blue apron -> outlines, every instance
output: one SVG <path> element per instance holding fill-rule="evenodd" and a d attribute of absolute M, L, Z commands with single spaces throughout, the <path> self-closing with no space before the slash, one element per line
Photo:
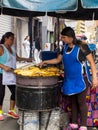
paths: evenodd
<path fill-rule="evenodd" d="M 75 45 L 71 51 L 70 52 L 66 52 L 66 51 L 68 47 L 68 45 L 65 45 L 64 52 L 63 50 L 63 55 L 64 71 L 64 80 L 62 90 L 64 94 L 68 95 L 72 95 L 80 93 L 87 88 L 86 87 L 86 86 L 83 75 L 83 64 L 79 61 L 78 57 L 79 53 L 79 49 L 81 49 L 79 47 Z M 85 61 L 85 65 L 86 67 L 86 63 Z M 88 74 L 87 75 L 87 77 L 89 77 Z M 87 71 L 85 72 L 87 73 Z"/>

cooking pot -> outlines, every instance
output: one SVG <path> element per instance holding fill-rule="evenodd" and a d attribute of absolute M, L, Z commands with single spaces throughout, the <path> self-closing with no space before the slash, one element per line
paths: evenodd
<path fill-rule="evenodd" d="M 32 87 L 28 85 L 28 87 L 23 86 L 21 85 L 17 85 L 16 90 L 16 105 L 19 109 L 24 110 L 33 110 L 42 111 L 49 110 L 53 109 L 58 106 L 58 85 L 56 84 L 53 85 L 41 87 L 38 87 L 33 85 Z"/>

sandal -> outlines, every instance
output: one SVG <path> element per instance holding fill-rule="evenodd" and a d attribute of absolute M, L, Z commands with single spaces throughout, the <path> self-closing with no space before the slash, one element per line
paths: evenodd
<path fill-rule="evenodd" d="M 78 128 L 78 124 L 70 123 L 69 126 L 73 129 L 77 129 Z"/>
<path fill-rule="evenodd" d="M 87 127 L 85 126 L 80 126 L 79 130 L 87 130 Z"/>
<path fill-rule="evenodd" d="M 78 124 L 70 123 L 69 124 L 69 125 L 62 130 L 69 130 L 78 129 Z"/>

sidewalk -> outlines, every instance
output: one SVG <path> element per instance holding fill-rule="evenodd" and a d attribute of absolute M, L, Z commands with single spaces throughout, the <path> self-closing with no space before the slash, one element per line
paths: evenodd
<path fill-rule="evenodd" d="M 13 119 L 9 117 L 5 117 L 5 120 L 0 122 L 0 130 L 19 130 L 19 127 L 17 123 L 17 120 Z"/>

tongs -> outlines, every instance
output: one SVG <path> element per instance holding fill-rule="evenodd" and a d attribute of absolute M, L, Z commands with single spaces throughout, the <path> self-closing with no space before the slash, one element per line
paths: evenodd
<path fill-rule="evenodd" d="M 12 68 L 11 69 L 10 71 L 14 73 L 14 70 L 16 69 Z"/>

